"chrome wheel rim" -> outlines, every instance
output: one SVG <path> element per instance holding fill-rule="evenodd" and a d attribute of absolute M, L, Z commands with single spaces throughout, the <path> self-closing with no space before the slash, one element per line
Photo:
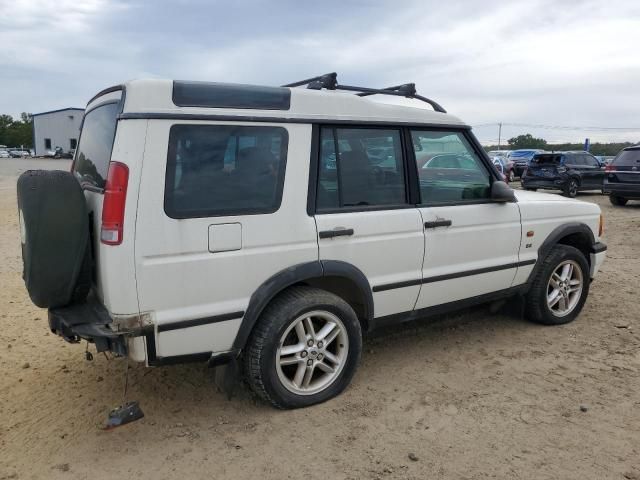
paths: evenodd
<path fill-rule="evenodd" d="M 513 182 L 515 178 L 514 172 L 511 170 L 509 173 L 508 177 L 510 182 Z"/>
<path fill-rule="evenodd" d="M 575 196 L 577 193 L 577 184 L 575 181 L 571 181 L 569 185 L 569 192 L 571 196 Z"/>
<path fill-rule="evenodd" d="M 320 392 L 329 387 L 339 376 L 347 361 L 349 346 L 347 331 L 342 321 L 335 315 L 327 311 L 318 310 L 309 312 L 299 316 L 290 324 L 281 337 L 276 352 L 276 368 L 278 377 L 283 386 L 291 392 L 300 395 L 312 395 Z"/>
<path fill-rule="evenodd" d="M 571 313 L 576 307 L 580 300 L 583 288 L 583 275 L 582 270 L 578 263 L 572 260 L 566 260 L 558 265 L 551 275 L 547 288 L 547 305 L 552 314 L 557 317 L 563 317 Z"/>

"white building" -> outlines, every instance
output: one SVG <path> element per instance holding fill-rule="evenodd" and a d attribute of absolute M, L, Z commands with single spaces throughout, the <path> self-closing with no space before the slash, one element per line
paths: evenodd
<path fill-rule="evenodd" d="M 44 156 L 49 151 L 55 150 L 56 147 L 60 147 L 65 153 L 76 148 L 80 132 L 81 123 L 84 113 L 84 109 L 78 108 L 66 108 L 31 115 L 33 119 L 33 143 L 36 156 Z"/>

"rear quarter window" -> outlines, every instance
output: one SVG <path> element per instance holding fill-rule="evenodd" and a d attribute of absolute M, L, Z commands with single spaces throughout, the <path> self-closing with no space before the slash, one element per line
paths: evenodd
<path fill-rule="evenodd" d="M 105 185 L 108 168 L 110 160 L 116 128 L 117 116 L 119 107 L 119 103 L 110 103 L 96 108 L 90 111 L 85 115 L 74 164 L 74 173 L 84 187 L 91 186 L 103 189 Z"/>
<path fill-rule="evenodd" d="M 170 129 L 165 187 L 165 213 L 172 218 L 189 218 L 273 213 L 280 207 L 282 195 L 288 144 L 288 135 L 286 129 L 281 127 L 250 126 L 196 125 L 173 125 Z"/>
<path fill-rule="evenodd" d="M 640 149 L 635 149 L 633 150 L 624 150 L 613 160 L 612 164 L 619 166 L 640 166 Z"/>

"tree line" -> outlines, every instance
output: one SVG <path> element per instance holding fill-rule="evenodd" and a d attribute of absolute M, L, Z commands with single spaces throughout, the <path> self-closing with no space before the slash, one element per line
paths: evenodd
<path fill-rule="evenodd" d="M 512 150 L 521 149 L 540 149 L 548 151 L 559 151 L 580 150 L 584 149 L 584 143 L 574 143 L 552 144 L 541 138 L 537 138 L 528 133 L 511 138 L 507 141 L 507 145 L 501 145 L 500 148 Z M 635 145 L 638 143 L 626 142 L 615 142 L 613 143 L 591 143 L 589 150 L 593 155 L 604 156 L 615 156 L 624 148 Z M 485 146 L 485 151 L 498 150 L 498 145 Z"/>
<path fill-rule="evenodd" d="M 33 148 L 33 136 L 32 117 L 30 113 L 23 112 L 18 120 L 9 115 L 4 114 L 0 115 L 0 145 L 4 145 L 10 147 L 16 147 Z"/>

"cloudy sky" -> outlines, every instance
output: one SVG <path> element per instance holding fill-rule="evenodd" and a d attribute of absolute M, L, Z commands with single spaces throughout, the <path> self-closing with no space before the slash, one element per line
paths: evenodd
<path fill-rule="evenodd" d="M 503 139 L 527 131 L 551 141 L 581 140 L 588 136 L 594 141 L 625 140 L 640 141 L 640 0 L 530 0 L 526 1 L 460 0 L 448 2 L 425 0 L 371 0 L 306 2 L 301 0 L 168 0 L 146 1 L 104 0 L 0 0 L 0 113 L 37 112 L 69 106 L 80 107 L 99 89 L 133 78 L 148 77 L 240 82 L 276 85 L 336 70 L 342 83 L 380 87 L 413 81 L 421 94 L 435 99 L 449 111 L 473 125 L 475 133 L 485 143 L 498 140 L 497 122 L 504 122 Z"/>

